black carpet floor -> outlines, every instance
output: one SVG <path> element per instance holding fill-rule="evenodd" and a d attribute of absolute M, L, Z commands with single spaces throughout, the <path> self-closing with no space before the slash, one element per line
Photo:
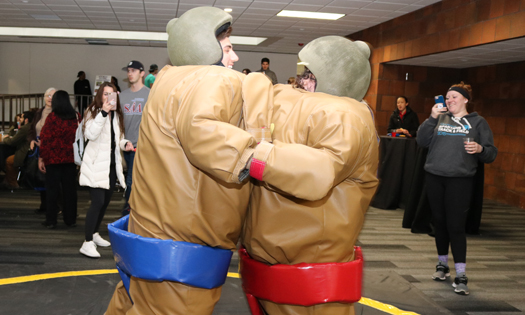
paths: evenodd
<path fill-rule="evenodd" d="M 525 310 L 525 231 L 525 211 L 489 202 L 485 204 L 481 236 L 469 237 L 469 249 L 467 267 L 471 296 L 456 296 L 451 286 L 451 281 L 435 282 L 430 279 L 436 260 L 433 239 L 427 235 L 413 234 L 401 227 L 403 210 L 389 211 L 370 208 L 364 229 L 359 239 L 366 260 L 365 267 L 363 301 L 356 305 L 356 314 L 401 314 L 401 310 L 422 314 L 471 314 L 475 315 L 518 314 Z M 30 190 L 0 191 L 0 314 L 103 314 L 120 277 L 115 273 L 111 249 L 99 247 L 102 258 L 90 259 L 80 254 L 78 250 L 82 244 L 85 214 L 89 205 L 89 196 L 87 190 L 79 189 L 79 215 L 76 227 L 70 228 L 60 221 L 56 229 L 48 230 L 40 224 L 45 217 L 33 211 L 39 207 L 39 193 Z M 214 314 L 250 314 L 242 291 L 240 279 L 228 278 Z M 107 237 L 106 224 L 118 219 L 122 205 L 122 192 L 116 192 L 106 214 L 101 232 L 102 237 Z M 103 270 L 104 274 L 96 275 L 73 275 L 69 272 L 82 272 L 92 270 Z M 237 273 L 238 258 L 235 253 L 229 269 Z M 6 283 L 14 278 L 30 276 L 18 279 L 19 283 Z M 52 279 L 40 279 L 46 274 L 52 274 Z"/>

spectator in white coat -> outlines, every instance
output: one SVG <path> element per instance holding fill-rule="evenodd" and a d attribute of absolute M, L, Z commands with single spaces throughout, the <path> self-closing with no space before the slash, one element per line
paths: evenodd
<path fill-rule="evenodd" d="M 108 99 L 109 93 L 116 93 L 116 88 L 112 83 L 106 82 L 100 86 L 93 102 L 86 111 L 84 126 L 84 137 L 89 141 L 86 146 L 81 166 L 80 185 L 89 187 L 91 204 L 86 216 L 85 227 L 85 241 L 80 249 L 81 253 L 89 257 L 96 258 L 100 257 L 97 246 L 107 247 L 111 245 L 108 241 L 103 239 L 99 234 L 99 228 L 112 195 L 117 179 L 125 187 L 125 183 L 121 158 L 121 150 L 128 151 L 133 150 L 133 144 L 124 138 L 123 114 L 117 97 L 113 105 Z"/>

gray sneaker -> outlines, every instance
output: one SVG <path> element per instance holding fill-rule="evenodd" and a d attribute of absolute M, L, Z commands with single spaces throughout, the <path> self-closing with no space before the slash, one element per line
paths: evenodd
<path fill-rule="evenodd" d="M 450 270 L 448 266 L 440 263 L 439 262 L 437 266 L 436 264 L 436 272 L 432 275 L 432 279 L 438 281 L 445 281 L 446 279 L 446 277 L 450 277 Z"/>
<path fill-rule="evenodd" d="M 460 273 L 455 277 L 454 282 L 452 285 L 455 289 L 454 288 L 455 293 L 462 295 L 467 295 L 469 294 L 469 290 L 467 285 L 468 281 L 468 279 L 465 274 L 466 273 Z"/>

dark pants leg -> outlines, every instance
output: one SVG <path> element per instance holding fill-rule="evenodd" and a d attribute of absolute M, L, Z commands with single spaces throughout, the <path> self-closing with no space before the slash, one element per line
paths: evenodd
<path fill-rule="evenodd" d="M 448 232 L 446 228 L 446 216 L 444 199 L 445 191 L 445 186 L 441 177 L 426 172 L 426 178 L 425 176 L 427 193 L 432 215 L 432 221 L 435 231 L 435 242 L 438 254 L 439 255 L 448 255 L 449 245 L 450 242 L 448 236 Z"/>
<path fill-rule="evenodd" d="M 47 195 L 45 190 L 40 190 L 40 199 L 41 201 L 39 209 L 40 212 L 47 212 Z"/>
<path fill-rule="evenodd" d="M 82 96 L 82 103 L 81 108 L 82 106 L 82 112 L 86 112 L 85 111 L 89 105 L 89 96 Z"/>
<path fill-rule="evenodd" d="M 451 248 L 455 263 L 465 263 L 466 261 L 467 244 L 466 237 L 466 222 L 468 215 L 469 208 L 471 203 L 473 186 L 473 177 L 459 177 L 461 178 L 456 178 L 450 182 L 447 188 L 446 193 L 448 197 L 445 201 L 445 205 L 447 213 L 447 217 L 450 218 L 447 222 L 447 228 L 449 232 L 449 236 Z"/>
<path fill-rule="evenodd" d="M 57 223 L 58 203 L 60 186 L 61 184 L 61 169 L 59 164 L 52 164 L 50 165 L 46 165 L 45 184 L 46 191 L 44 193 L 46 196 L 46 223 L 49 224 L 56 225 Z"/>
<path fill-rule="evenodd" d="M 18 187 L 17 176 L 18 169 L 14 165 L 14 155 L 10 155 L 6 160 L 5 165 L 5 180 L 7 184 L 13 187 Z"/>
<path fill-rule="evenodd" d="M 132 174 L 135 155 L 135 152 L 130 152 L 126 151 L 123 155 L 127 165 L 127 169 L 126 184 L 127 187 L 125 193 L 125 199 L 126 203 L 124 207 L 125 208 L 129 208 L 129 200 L 131 192 L 132 186 Z"/>
<path fill-rule="evenodd" d="M 84 112 L 87 108 L 89 106 L 90 100 L 90 96 L 78 96 L 77 95 L 76 100 L 78 107 L 79 113 L 80 113 L 83 118 L 84 116 Z"/>
<path fill-rule="evenodd" d="M 78 107 L 78 111 L 83 118 L 84 112 L 83 114 L 81 103 L 81 98 L 78 96 L 76 96 L 75 99 L 76 106 Z"/>
<path fill-rule="evenodd" d="M 76 224 L 77 210 L 77 180 L 76 182 L 77 172 L 76 165 L 73 163 L 66 164 L 61 164 L 62 173 L 61 182 L 62 186 L 63 204 L 63 219 L 66 225 L 71 225 Z"/>
<path fill-rule="evenodd" d="M 451 248 L 455 263 L 466 263 L 466 237 L 465 226 L 471 199 L 473 184 L 473 177 L 443 177 L 427 173 L 426 175 L 427 193 L 432 212 L 432 222 L 435 228 L 435 239 L 438 255 L 448 255 L 449 244 Z"/>
<path fill-rule="evenodd" d="M 94 233 L 98 232 L 101 223 L 108 205 L 110 201 L 116 182 L 116 171 L 115 166 L 113 163 L 110 168 L 110 172 L 109 176 L 110 182 L 110 189 L 94 188 L 89 188 L 91 200 L 91 204 L 86 215 L 85 226 L 85 241 L 91 241 Z"/>

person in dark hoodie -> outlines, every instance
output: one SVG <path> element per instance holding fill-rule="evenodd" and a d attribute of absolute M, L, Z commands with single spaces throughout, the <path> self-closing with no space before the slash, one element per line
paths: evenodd
<path fill-rule="evenodd" d="M 415 137 L 419 126 L 419 119 L 416 113 L 412 111 L 409 106 L 408 98 L 404 96 L 398 97 L 396 102 L 397 108 L 391 115 L 388 127 L 388 132 L 391 133 L 403 134 L 409 137 Z"/>
<path fill-rule="evenodd" d="M 466 238 L 465 225 L 473 187 L 473 181 L 477 168 L 478 162 L 489 163 L 494 162 L 498 151 L 494 144 L 492 132 L 486 120 L 475 112 L 468 114 L 467 105 L 472 98 L 472 87 L 462 82 L 451 86 L 446 95 L 446 107 L 438 108 L 437 104 L 433 106 L 430 117 L 422 123 L 418 131 L 417 141 L 420 146 L 429 148 L 429 152 L 425 163 L 427 195 L 431 206 L 432 220 L 435 230 L 435 239 L 438 255 L 438 264 L 432 278 L 437 281 L 443 281 L 451 274 L 448 265 L 448 252 L 450 244 L 455 265 L 456 275 L 453 285 L 455 292 L 462 295 L 468 295 L 469 291 L 467 286 L 468 280 L 465 273 L 466 265 Z"/>

